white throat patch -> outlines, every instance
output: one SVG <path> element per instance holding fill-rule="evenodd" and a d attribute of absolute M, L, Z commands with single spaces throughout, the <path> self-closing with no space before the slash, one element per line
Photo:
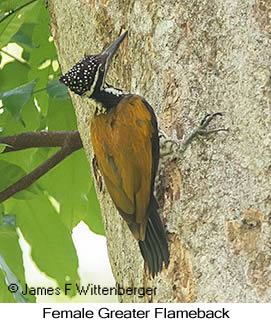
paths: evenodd
<path fill-rule="evenodd" d="M 115 95 L 116 96 L 120 96 L 126 94 L 127 94 L 127 93 L 120 89 L 115 88 L 111 86 L 107 86 L 109 87 L 105 87 L 104 90 L 103 88 L 104 92 Z"/>

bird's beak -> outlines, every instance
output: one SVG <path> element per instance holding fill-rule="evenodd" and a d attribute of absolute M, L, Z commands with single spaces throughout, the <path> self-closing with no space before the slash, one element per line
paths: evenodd
<path fill-rule="evenodd" d="M 126 31 L 112 43 L 109 47 L 105 49 L 101 55 L 105 60 L 105 65 L 104 80 L 106 76 L 106 75 L 113 57 L 122 42 L 126 36 L 128 32 L 129 31 Z"/>

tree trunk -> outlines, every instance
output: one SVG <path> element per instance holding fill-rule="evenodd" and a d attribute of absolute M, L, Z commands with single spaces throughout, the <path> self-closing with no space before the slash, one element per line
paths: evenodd
<path fill-rule="evenodd" d="M 171 255 L 169 268 L 152 280 L 145 278 L 142 258 L 136 242 L 113 205 L 105 188 L 97 190 L 105 225 L 109 257 L 116 282 L 125 287 L 142 286 L 157 287 L 156 294 L 153 298 L 132 296 L 119 297 L 122 302 L 271 302 L 271 196 L 270 192 L 271 182 L 271 112 L 270 108 L 271 90 L 270 74 L 271 58 L 271 35 L 270 6 L 268 0 L 181 0 L 136 1 L 106 0 L 50 0 L 49 5 L 51 16 L 51 27 L 63 73 L 83 57 L 85 52 L 99 53 L 126 29 L 130 33 L 122 44 L 109 72 L 109 80 L 116 86 L 145 97 L 155 110 L 162 130 L 170 136 L 173 132 L 180 139 L 197 125 L 207 112 L 223 111 L 226 117 L 213 122 L 211 126 L 230 126 L 230 133 L 218 133 L 207 140 L 198 140 L 193 143 L 179 162 L 171 162 L 164 169 L 165 201 L 161 216 L 167 228 Z M 93 156 L 89 132 L 89 120 L 91 116 L 91 105 L 87 99 L 72 94 L 80 134 L 91 165 Z"/>

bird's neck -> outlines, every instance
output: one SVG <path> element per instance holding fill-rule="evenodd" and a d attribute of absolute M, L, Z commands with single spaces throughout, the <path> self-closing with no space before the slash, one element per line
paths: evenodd
<path fill-rule="evenodd" d="M 95 114 L 97 115 L 102 114 L 106 114 L 112 108 L 116 106 L 120 101 L 122 97 L 126 94 L 123 90 L 115 88 L 114 87 L 107 84 L 106 84 L 104 88 L 101 90 L 93 93 L 92 98 L 95 101 L 96 105 L 96 109 Z"/>

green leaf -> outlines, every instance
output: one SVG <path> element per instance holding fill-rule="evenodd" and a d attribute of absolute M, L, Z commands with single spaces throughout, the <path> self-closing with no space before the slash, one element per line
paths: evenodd
<path fill-rule="evenodd" d="M 60 130 L 72 130 L 77 129 L 77 124 L 74 109 L 71 103 L 71 100 L 60 101 L 56 99 L 51 99 L 49 102 L 49 108 L 47 117 L 48 119 L 48 129 L 49 131 Z"/>
<path fill-rule="evenodd" d="M 18 14 L 16 15 L 12 15 L 3 21 L 0 25 L 0 48 L 1 48 L 7 45 L 12 35 L 18 31 L 20 27 L 23 22 L 22 20 L 18 18 Z"/>
<path fill-rule="evenodd" d="M 26 173 L 23 169 L 16 165 L 10 163 L 3 160 L 0 160 L 0 179 L 1 177 L 0 186 L 0 191 L 4 190 L 5 189 L 16 182 L 21 178 L 26 175 Z"/>
<path fill-rule="evenodd" d="M 38 82 L 36 87 L 39 89 L 47 89 L 47 83 L 53 79 L 56 79 L 59 72 L 53 70 L 52 62 L 57 59 L 56 51 L 55 49 L 54 42 L 49 40 L 50 34 L 48 27 L 50 22 L 49 18 L 48 11 L 43 5 L 38 15 L 39 23 L 35 27 L 32 34 L 32 40 L 34 48 L 30 51 L 30 58 L 28 61 L 32 68 L 28 74 L 29 81 L 34 78 L 38 78 Z M 48 112 L 48 107 L 50 100 L 50 98 L 47 91 L 42 91 L 34 94 L 41 111 L 41 113 L 45 118 Z M 41 69 L 41 65 L 48 60 L 52 63 L 46 67 Z M 62 122 L 58 119 L 58 123 Z"/>
<path fill-rule="evenodd" d="M 0 48 L 1 48 L 7 45 L 11 38 L 20 28 L 23 23 L 28 22 L 37 22 L 37 18 L 35 14 L 34 15 L 34 10 L 39 10 L 41 6 L 41 1 L 38 1 L 31 4 L 12 14 L 0 23 Z M 13 7 L 12 6 L 11 10 L 17 8 Z M 20 5 L 22 5 L 21 1 L 20 0 Z M 14 6 L 16 2 L 14 2 Z"/>
<path fill-rule="evenodd" d="M 40 125 L 41 119 L 41 115 L 37 108 L 36 107 L 33 98 L 32 98 L 22 107 L 21 114 L 22 120 L 24 121 L 25 129 L 26 127 L 27 131 L 34 131 L 38 130 Z"/>
<path fill-rule="evenodd" d="M 1 136 L 2 136 L 15 135 L 13 134 L 24 132 L 28 130 L 24 128 L 24 127 L 20 121 L 14 119 L 11 114 L 7 109 L 4 109 L 3 113 L 1 114 L 0 115 L 0 126 L 2 131 L 1 132 Z"/>
<path fill-rule="evenodd" d="M 15 299 L 14 300 L 13 294 L 8 291 L 8 288 L 6 288 L 6 276 L 4 271 L 0 269 L 0 287 L 1 285 L 0 292 L 0 303 L 14 303 Z"/>
<path fill-rule="evenodd" d="M 34 29 L 32 36 L 32 40 L 34 47 L 31 54 L 31 59 L 29 60 L 29 64 L 34 67 L 34 66 L 38 67 L 44 62 L 48 59 L 57 59 L 57 55 L 53 41 L 49 41 L 49 37 L 51 36 L 48 26 L 50 22 L 48 11 L 45 6 L 41 6 L 40 11 L 36 14 L 37 20 L 38 18 L 38 23 Z"/>
<path fill-rule="evenodd" d="M 9 288 L 15 288 L 14 292 L 12 292 L 13 296 L 16 301 L 20 303 L 24 303 L 28 302 L 28 298 L 26 297 L 22 294 L 23 290 L 22 285 L 20 282 L 20 280 L 16 277 L 12 271 L 6 263 L 4 257 L 3 257 L 0 252 L 0 269 L 2 269 L 5 274 L 5 281 L 6 289 L 9 290 Z"/>
<path fill-rule="evenodd" d="M 1 177 L 0 186 L 0 191 L 2 191 L 9 187 L 11 185 L 15 183 L 20 179 L 26 175 L 26 172 L 20 167 L 4 160 L 0 160 L 0 179 Z M 18 193 L 13 196 L 14 198 L 21 199 L 29 199 L 33 198 L 36 194 L 40 192 L 37 185 L 33 184 L 25 190 Z"/>
<path fill-rule="evenodd" d="M 37 0 L 27 6 L 18 12 L 23 16 L 24 23 L 35 24 L 41 23 L 40 22 L 40 17 L 41 9 L 45 8 L 47 11 L 46 6 L 44 0 Z"/>
<path fill-rule="evenodd" d="M 24 105 L 30 98 L 33 93 L 33 88 L 35 87 L 37 80 L 34 80 L 24 85 L 3 93 L 0 93 L 1 98 L 6 109 L 11 113 L 15 120 L 20 120 L 21 118 L 21 110 Z"/>
<path fill-rule="evenodd" d="M 55 98 L 60 100 L 64 100 L 69 99 L 69 93 L 67 87 L 63 84 L 57 80 L 53 80 L 53 81 L 48 82 L 47 87 L 47 91 L 48 93 L 51 98 Z"/>
<path fill-rule="evenodd" d="M 5 92 L 9 90 L 11 88 L 15 88 L 23 84 L 28 82 L 27 74 L 29 71 L 29 69 L 26 64 L 23 64 L 16 61 L 12 62 L 10 62 L 5 65 L 4 66 L 1 70 L 0 75 L 0 92 Z"/>
<path fill-rule="evenodd" d="M 3 218 L 3 222 L 0 226 L 0 269 L 2 269 L 5 274 L 5 283 L 6 287 L 11 284 L 16 284 L 18 291 L 12 295 L 17 302 L 35 301 L 35 297 L 34 299 L 33 296 L 26 298 L 21 294 L 22 288 L 25 284 L 25 275 L 23 263 L 22 252 L 19 243 L 19 238 L 16 229 L 16 223 L 14 215 L 4 215 Z M 1 296 L 0 292 L 0 298 L 2 297 L 4 302 L 8 302 L 13 301 L 7 294 L 8 290 L 5 287 Z"/>
<path fill-rule="evenodd" d="M 79 277 L 77 272 L 78 268 L 78 260 L 76 252 L 70 232 L 63 223 L 47 197 L 42 195 L 35 199 L 28 201 L 12 201 L 16 203 L 6 202 L 7 211 L 11 213 L 15 213 L 17 217 L 17 223 L 25 239 L 31 246 L 31 255 L 34 261 L 40 270 L 57 281 L 59 286 L 63 289 L 67 281 L 72 284 L 73 289 L 71 292 L 70 296 L 75 295 L 75 283 L 79 281 Z"/>
<path fill-rule="evenodd" d="M 104 235 L 104 230 L 101 213 L 94 186 L 93 186 L 88 163 L 84 150 L 79 150 L 61 162 L 58 166 L 54 168 L 40 179 L 39 178 L 38 184 L 43 187 L 44 190 L 58 202 L 60 211 L 59 215 L 63 222 L 70 231 L 82 220 L 87 224 L 92 231 L 98 234 Z M 30 158 L 33 167 L 41 163 L 45 159 L 49 158 L 48 150 L 37 149 Z M 51 153 L 56 150 L 51 150 Z"/>
<path fill-rule="evenodd" d="M 104 235 L 105 235 L 103 222 L 99 203 L 97 197 L 95 188 L 94 184 L 93 184 L 90 189 L 90 190 L 88 194 L 88 207 L 84 221 L 88 226 L 90 230 L 97 234 Z"/>
<path fill-rule="evenodd" d="M 0 12 L 1 14 L 7 12 L 11 11 L 11 10 L 16 8 L 22 4 L 21 1 L 22 0 L 1 0 L 1 5 Z"/>
<path fill-rule="evenodd" d="M 49 173 L 39 180 L 40 185 L 59 203 L 60 211 L 60 217 L 67 228 L 71 231 L 80 221 L 84 219 L 88 211 L 89 202 L 87 197 L 92 181 L 89 171 L 89 167 L 84 150 L 81 150 L 74 153 L 64 160 L 58 166 L 53 169 Z"/>
<path fill-rule="evenodd" d="M 30 48 L 34 48 L 34 46 L 32 40 L 32 36 L 34 29 L 36 26 L 36 24 L 30 24 L 24 23 L 20 28 L 17 33 L 12 36 L 11 41 L 19 44 L 25 48 L 29 47 Z"/>
<path fill-rule="evenodd" d="M 11 147 L 13 146 L 3 143 L 1 143 L 0 146 L 0 153 L 2 153 L 6 148 L 7 147 Z"/>
<path fill-rule="evenodd" d="M 28 161 L 30 165 L 30 169 L 33 169 L 37 167 L 52 156 L 60 148 L 34 148 L 33 150 L 32 148 L 28 155 Z M 50 173 L 52 170 L 48 173 L 48 176 L 50 176 Z M 47 176 L 46 174 L 43 176 Z"/>

